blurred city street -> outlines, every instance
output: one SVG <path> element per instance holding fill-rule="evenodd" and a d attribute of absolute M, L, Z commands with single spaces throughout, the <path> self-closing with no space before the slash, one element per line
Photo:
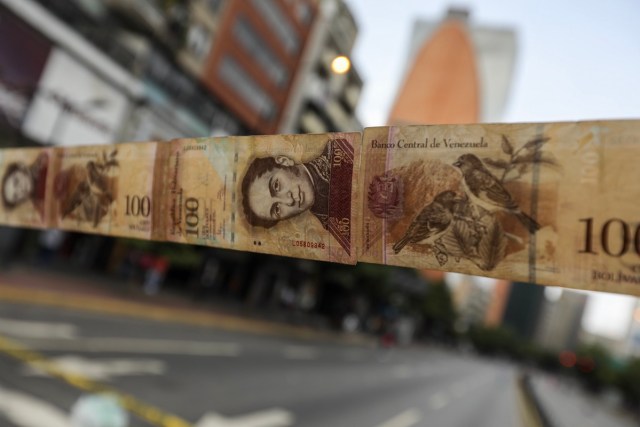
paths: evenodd
<path fill-rule="evenodd" d="M 259 426 L 407 426 L 411 425 L 466 426 L 519 425 L 514 367 L 465 357 L 434 348 L 390 349 L 325 343 L 229 332 L 202 327 L 39 306 L 3 302 L 0 306 L 2 335 L 41 354 L 65 371 L 112 387 L 137 398 L 147 404 L 200 426 L 252 425 Z M 82 392 L 58 379 L 45 377 L 19 360 L 0 354 L 0 394 L 23 397 L 24 404 L 34 408 L 21 416 L 25 419 L 46 408 L 63 420 Z M 37 425 L 36 421 L 15 420 L 0 406 L 1 425 L 22 426 Z M 253 423 L 214 422 L 215 415 L 231 420 L 257 414 Z M 147 425 L 136 418 L 130 425 Z M 44 418 L 39 425 L 49 425 Z"/>
<path fill-rule="evenodd" d="M 56 295 L 50 285 L 36 286 L 43 277 L 20 270 L 4 275 L 0 292 L 0 425 L 13 427 L 70 426 L 69 415 L 75 403 L 92 387 L 107 387 L 123 400 L 135 400 L 129 426 L 194 426 L 198 427 L 357 426 L 385 427 L 422 426 L 522 426 L 527 420 L 526 404 L 517 383 L 518 366 L 434 346 L 384 347 L 356 336 L 333 334 L 266 322 L 255 322 L 230 316 L 206 317 L 194 303 L 181 305 L 179 298 L 164 295 L 165 301 L 146 306 L 141 294 L 124 299 L 99 284 L 84 289 L 84 296 L 70 276 L 66 288 L 60 287 L 65 276 L 52 274 L 52 283 L 59 283 Z M 588 399 L 576 393 L 566 393 L 547 379 L 533 381 L 542 392 L 551 416 L 574 423 L 553 425 L 596 425 L 604 419 L 607 426 L 631 426 L 606 413 L 594 419 L 595 405 L 591 411 L 557 411 L 561 408 L 590 406 Z M 27 349 L 40 356 L 19 356 L 11 347 Z M 43 366 L 49 366 L 62 375 L 46 376 Z M 156 411 L 150 423 L 141 419 L 144 412 Z M 23 289 L 15 282 L 18 278 L 26 283 Z M 171 424 L 180 419 L 185 424 Z"/>
<path fill-rule="evenodd" d="M 640 239 L 632 165 L 620 167 L 606 147 L 638 142 L 636 122 L 619 138 L 603 125 L 610 119 L 638 118 L 640 102 L 637 74 L 638 2 L 589 2 L 580 5 L 537 2 L 431 1 L 367 2 L 360 0 L 0 0 L 0 427 L 632 427 L 640 421 L 640 300 L 611 282 L 613 294 L 580 290 L 595 289 L 581 279 L 542 280 L 595 267 L 595 255 L 639 273 Z M 617 199 L 620 189 L 632 189 L 623 213 L 592 195 Z M 601 120 L 573 145 L 573 121 Z M 586 188 L 612 164 L 626 179 L 608 179 Z M 568 235 L 577 224 L 585 234 L 582 248 Z M 567 197 L 585 194 L 585 209 Z M 491 187 L 467 185 L 474 175 Z"/>

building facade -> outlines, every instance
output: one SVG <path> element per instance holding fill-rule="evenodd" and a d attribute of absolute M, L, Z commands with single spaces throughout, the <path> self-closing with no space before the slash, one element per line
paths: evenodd
<path fill-rule="evenodd" d="M 288 98 L 293 79 L 296 74 L 309 33 L 316 15 L 317 8 L 314 2 L 304 0 L 293 2 L 281 0 L 250 0 L 239 2 L 226 1 L 220 8 L 220 22 L 208 55 L 204 58 L 200 76 L 205 86 L 231 111 L 240 118 L 251 133 L 272 134 L 276 132 Z"/>
<path fill-rule="evenodd" d="M 279 133 L 319 133 L 335 131 L 359 131 L 363 128 L 356 115 L 356 109 L 362 90 L 363 82 L 354 63 L 345 74 L 335 73 L 332 69 L 332 61 L 338 56 L 350 57 L 358 32 L 357 24 L 347 5 L 341 0 L 327 0 L 319 3 L 317 16 L 309 37 L 289 99 L 280 123 Z"/>
<path fill-rule="evenodd" d="M 588 296 L 584 294 L 568 290 L 563 290 L 559 299 L 555 301 L 545 301 L 538 330 L 536 336 L 536 342 L 543 347 L 553 351 L 571 350 L 575 350 L 577 346 L 581 330 L 581 324 Z"/>
<path fill-rule="evenodd" d="M 390 111 L 388 124 L 435 124 L 489 122 L 500 120 L 509 93 L 516 53 L 516 34 L 512 29 L 477 26 L 471 22 L 468 11 L 461 9 L 451 9 L 442 21 L 417 21 L 414 26 L 405 73 Z"/>

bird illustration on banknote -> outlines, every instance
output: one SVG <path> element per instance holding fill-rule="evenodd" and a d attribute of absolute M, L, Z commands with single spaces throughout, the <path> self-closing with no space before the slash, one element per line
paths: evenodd
<path fill-rule="evenodd" d="M 521 210 L 516 202 L 500 181 L 487 169 L 479 158 L 472 154 L 462 154 L 453 165 L 461 170 L 463 177 L 463 185 L 465 192 L 474 204 L 478 205 L 491 212 L 502 210 L 514 215 L 527 229 L 530 233 L 534 233 L 540 229 L 540 225 L 532 218 Z"/>
<path fill-rule="evenodd" d="M 447 229 L 452 222 L 454 215 L 454 209 L 457 202 L 456 195 L 453 191 L 448 190 L 438 194 L 431 203 L 426 206 L 414 219 L 411 223 L 403 237 L 397 242 L 393 246 L 394 253 L 398 254 L 408 243 L 419 243 L 423 244 L 436 241 Z"/>

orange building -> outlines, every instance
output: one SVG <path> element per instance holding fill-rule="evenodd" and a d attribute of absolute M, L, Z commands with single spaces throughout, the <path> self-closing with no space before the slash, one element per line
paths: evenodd
<path fill-rule="evenodd" d="M 399 91 L 389 115 L 389 124 L 428 124 L 471 123 L 479 121 L 479 89 L 474 50 L 464 22 L 456 19 L 447 19 L 432 37 L 421 48 Z"/>
<path fill-rule="evenodd" d="M 496 326 L 501 325 L 512 284 L 505 280 L 499 280 L 495 285 L 492 296 L 486 311 L 484 324 L 487 326 Z"/>
<path fill-rule="evenodd" d="M 509 91 L 515 59 L 515 32 L 509 29 L 475 26 L 470 23 L 469 12 L 463 9 L 451 9 L 441 23 L 417 22 L 414 28 L 407 69 L 388 117 L 388 125 L 413 124 L 453 124 L 500 120 Z"/>
<path fill-rule="evenodd" d="M 317 8 L 315 2 L 304 0 L 293 2 L 281 0 L 247 0 L 245 1 L 228 1 L 220 12 L 219 26 L 209 55 L 205 60 L 201 78 L 206 86 L 236 115 L 242 120 L 252 133 L 268 134 L 275 133 L 290 90 L 291 84 L 299 63 Z"/>

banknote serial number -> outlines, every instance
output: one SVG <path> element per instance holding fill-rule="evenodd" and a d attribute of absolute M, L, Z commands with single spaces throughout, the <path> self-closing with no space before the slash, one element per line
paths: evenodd
<path fill-rule="evenodd" d="M 322 249 L 324 250 L 326 246 L 325 243 L 321 242 L 317 242 L 304 240 L 292 240 L 292 246 L 297 247 L 309 248 L 314 249 Z"/>
<path fill-rule="evenodd" d="M 199 144 L 197 145 L 187 145 L 183 147 L 183 152 L 192 151 L 206 151 L 207 149 L 207 145 L 205 144 Z"/>

